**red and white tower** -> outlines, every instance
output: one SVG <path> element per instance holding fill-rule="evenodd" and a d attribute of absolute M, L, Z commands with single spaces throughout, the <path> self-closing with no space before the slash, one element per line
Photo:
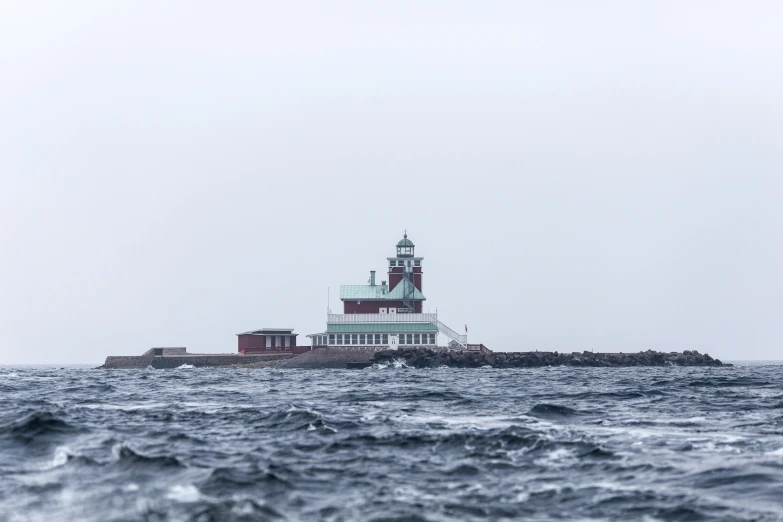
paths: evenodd
<path fill-rule="evenodd" d="M 403 305 L 398 311 L 402 313 L 422 313 L 422 300 L 416 299 L 417 293 L 423 293 L 422 280 L 422 265 L 423 257 L 415 257 L 415 245 L 407 236 L 407 230 L 403 238 L 396 244 L 396 257 L 388 257 L 389 266 L 388 273 L 389 289 L 395 289 L 400 286 Z"/>

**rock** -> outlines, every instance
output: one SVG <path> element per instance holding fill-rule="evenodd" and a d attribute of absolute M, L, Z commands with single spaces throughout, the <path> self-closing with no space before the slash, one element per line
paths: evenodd
<path fill-rule="evenodd" d="M 651 350 L 633 353 L 599 353 L 586 351 L 567 354 L 556 352 L 498 352 L 492 353 L 470 352 L 459 350 L 443 350 L 415 348 L 411 349 L 385 350 L 373 354 L 372 361 L 378 363 L 385 363 L 404 357 L 408 366 L 416 368 L 427 368 L 444 366 L 456 368 L 476 368 L 484 366 L 490 366 L 498 368 L 525 368 L 549 366 L 595 367 L 664 366 L 728 366 L 706 354 L 702 355 L 694 351 L 664 353 Z"/>

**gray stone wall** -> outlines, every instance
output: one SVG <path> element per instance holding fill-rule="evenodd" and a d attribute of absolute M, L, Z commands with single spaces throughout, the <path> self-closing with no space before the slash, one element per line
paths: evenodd
<path fill-rule="evenodd" d="M 168 369 L 175 368 L 185 365 L 191 365 L 195 367 L 212 367 L 251 364 L 259 362 L 293 358 L 293 354 L 255 355 L 227 354 L 205 355 L 198 355 L 194 354 L 177 356 L 154 356 L 145 354 L 141 356 L 109 356 L 101 368 L 108 369 L 135 369 L 151 367 L 157 369 Z"/>

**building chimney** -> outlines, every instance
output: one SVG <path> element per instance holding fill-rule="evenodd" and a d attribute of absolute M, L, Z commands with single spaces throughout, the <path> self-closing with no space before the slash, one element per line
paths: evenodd
<path fill-rule="evenodd" d="M 375 286 L 375 278 L 376 272 L 377 271 L 374 270 L 370 271 L 370 284 L 371 286 Z"/>

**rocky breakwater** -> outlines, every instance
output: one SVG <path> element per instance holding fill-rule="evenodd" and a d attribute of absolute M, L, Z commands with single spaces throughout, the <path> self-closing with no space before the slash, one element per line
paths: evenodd
<path fill-rule="evenodd" d="M 584 352 L 561 353 L 557 352 L 508 352 L 486 353 L 451 350 L 440 350 L 424 348 L 385 350 L 375 353 L 372 362 L 376 364 L 386 364 L 396 361 L 403 361 L 408 367 L 419 368 L 431 368 L 443 366 L 457 368 L 477 368 L 487 366 L 495 368 L 526 368 L 550 366 L 596 367 L 668 366 L 732 366 L 705 354 L 701 354 L 697 351 L 669 352 L 646 351 L 633 353 L 606 353 Z"/>

